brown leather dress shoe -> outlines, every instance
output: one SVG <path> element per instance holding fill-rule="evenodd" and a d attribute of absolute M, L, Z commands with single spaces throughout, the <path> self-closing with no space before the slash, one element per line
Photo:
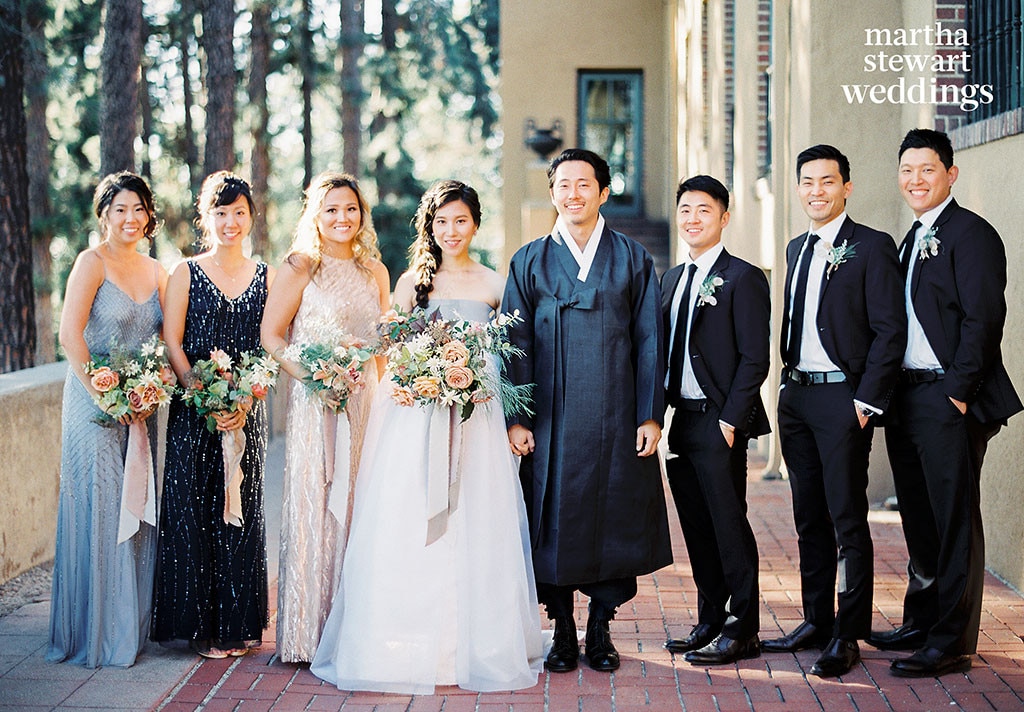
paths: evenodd
<path fill-rule="evenodd" d="M 545 660 L 544 667 L 548 670 L 554 672 L 569 672 L 575 670 L 578 666 L 579 652 L 579 646 L 575 622 L 572 617 L 555 619 L 555 628 L 552 646 Z"/>
<path fill-rule="evenodd" d="M 831 632 L 820 629 L 805 620 L 789 634 L 779 638 L 764 640 L 761 644 L 762 650 L 769 652 L 795 652 L 810 648 L 823 648 L 831 639 Z"/>
<path fill-rule="evenodd" d="M 905 624 L 891 631 L 872 631 L 865 641 L 870 645 L 881 650 L 916 650 L 923 646 L 926 641 L 927 636 L 926 632 Z"/>
<path fill-rule="evenodd" d="M 759 640 L 757 635 L 745 640 L 733 639 L 720 634 L 712 642 L 698 650 L 692 651 L 685 655 L 685 660 L 694 665 L 719 665 L 730 664 L 738 660 L 759 657 L 761 653 Z"/>
<path fill-rule="evenodd" d="M 674 653 L 685 653 L 702 648 L 715 639 L 717 632 L 711 625 L 704 623 L 699 623 L 693 626 L 688 636 L 682 639 L 670 639 L 665 643 L 665 648 Z"/>
<path fill-rule="evenodd" d="M 837 638 L 830 641 L 819 658 L 810 669 L 810 673 L 823 678 L 838 677 L 847 673 L 860 659 L 859 647 L 856 641 L 850 641 Z"/>
<path fill-rule="evenodd" d="M 936 677 L 955 672 L 965 672 L 971 669 L 972 665 L 971 655 L 962 655 L 948 654 L 940 650 L 932 648 L 922 648 L 907 658 L 893 661 L 890 668 L 892 675 L 900 677 Z"/>

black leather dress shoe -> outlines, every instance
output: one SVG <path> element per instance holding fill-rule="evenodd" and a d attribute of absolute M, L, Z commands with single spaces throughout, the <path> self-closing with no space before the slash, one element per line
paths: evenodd
<path fill-rule="evenodd" d="M 891 631 L 872 631 L 865 641 L 870 645 L 881 650 L 917 650 L 923 646 L 927 636 L 926 632 L 904 624 Z"/>
<path fill-rule="evenodd" d="M 761 653 L 759 640 L 757 635 L 745 640 L 733 639 L 720 634 L 709 644 L 697 650 L 689 652 L 685 656 L 686 661 L 694 665 L 720 665 L 729 664 L 739 660 L 759 657 Z"/>
<path fill-rule="evenodd" d="M 819 658 L 810 669 L 810 673 L 823 678 L 837 677 L 846 674 L 860 659 L 859 647 L 856 641 L 850 641 L 836 638 L 830 641 Z"/>
<path fill-rule="evenodd" d="M 555 619 L 555 628 L 552 646 L 545 660 L 544 667 L 548 670 L 554 672 L 567 672 L 575 670 L 578 666 L 579 652 L 579 645 L 574 618 L 568 617 Z"/>
<path fill-rule="evenodd" d="M 893 661 L 890 668 L 891 674 L 901 677 L 936 677 L 955 672 L 965 672 L 971 669 L 972 660 L 970 655 L 953 655 L 934 648 L 922 648 L 907 658 Z"/>
<path fill-rule="evenodd" d="M 831 639 L 831 632 L 820 629 L 805 620 L 789 634 L 779 638 L 762 641 L 761 646 L 765 652 L 795 652 L 810 648 L 820 648 L 826 645 Z"/>
<path fill-rule="evenodd" d="M 591 616 L 588 620 L 585 641 L 585 656 L 590 667 L 596 671 L 607 672 L 612 672 L 620 667 L 619 655 L 611 640 L 609 628 L 609 623 L 607 619 Z"/>
<path fill-rule="evenodd" d="M 715 639 L 717 632 L 711 625 L 704 623 L 699 623 L 692 628 L 688 636 L 682 639 L 670 639 L 665 643 L 665 648 L 674 653 L 685 653 L 702 648 Z"/>

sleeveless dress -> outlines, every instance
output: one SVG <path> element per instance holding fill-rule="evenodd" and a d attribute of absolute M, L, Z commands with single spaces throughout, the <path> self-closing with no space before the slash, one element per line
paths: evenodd
<path fill-rule="evenodd" d="M 377 392 L 363 450 L 350 537 L 341 574 L 341 582 L 310 671 L 343 690 L 370 690 L 411 694 L 432 694 L 436 685 L 456 685 L 474 691 L 516 690 L 535 686 L 542 666 L 542 641 L 525 508 L 514 457 L 509 450 L 502 408 L 496 400 L 478 406 L 464 425 L 460 493 L 444 534 L 427 546 L 426 481 L 430 408 L 399 406 L 390 399 L 391 384 L 386 375 Z M 490 309 L 485 303 L 466 300 L 437 300 L 430 305 L 446 315 L 485 322 Z"/>
<path fill-rule="evenodd" d="M 374 359 L 364 364 L 364 386 L 351 396 L 341 417 L 347 419 L 351 435 L 349 472 L 327 472 L 328 462 L 333 463 L 338 415 L 326 410 L 319 401 L 309 396 L 303 382 L 293 381 L 289 393 L 277 610 L 277 654 L 283 662 L 309 662 L 313 656 L 338 583 L 365 428 L 378 378 Z M 372 274 L 358 267 L 354 259 L 337 259 L 324 255 L 317 273 L 303 291 L 300 305 L 292 324 L 290 342 L 298 344 L 323 340 L 323 328 L 335 328 L 371 343 L 380 314 L 379 291 Z M 346 478 L 338 485 L 350 493 L 344 505 L 349 514 L 342 523 L 328 509 L 328 496 L 335 478 Z"/>
<path fill-rule="evenodd" d="M 268 428 L 266 402 L 257 400 L 245 423 L 246 446 L 241 466 L 244 474 L 241 489 L 243 526 L 239 527 L 224 523 L 224 478 L 220 432 L 210 433 L 197 411 L 176 398 L 170 406 L 157 562 L 157 570 L 151 638 L 156 641 L 183 640 L 228 647 L 241 647 L 242 641 L 260 641 L 268 620 L 268 603 L 263 484 Z M 260 326 L 267 294 L 267 265 L 259 263 L 253 280 L 241 295 L 229 300 L 191 259 L 189 297 L 182 344 L 190 363 L 209 358 L 212 349 L 221 348 L 235 360 L 242 352 L 260 350 Z"/>
<path fill-rule="evenodd" d="M 45 659 L 54 662 L 67 661 L 88 667 L 132 665 L 145 642 L 150 611 L 156 530 L 143 521 L 137 534 L 117 545 L 128 426 L 100 424 L 97 419 L 101 414 L 86 388 L 72 372 L 81 364 L 70 365 L 63 390 L 61 474 L 52 591 L 49 644 Z M 160 330 L 163 318 L 157 290 L 141 305 L 106 278 L 96 293 L 83 335 L 92 357 L 107 355 L 113 344 L 135 350 Z M 156 453 L 156 417 L 148 420 L 151 448 Z"/>

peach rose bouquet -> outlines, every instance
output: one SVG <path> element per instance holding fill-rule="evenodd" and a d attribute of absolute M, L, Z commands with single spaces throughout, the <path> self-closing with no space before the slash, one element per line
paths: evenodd
<path fill-rule="evenodd" d="M 468 420 L 477 405 L 499 398 L 506 412 L 529 412 L 531 386 L 518 387 L 511 384 L 495 365 L 503 365 L 506 359 L 520 356 L 521 352 L 509 342 L 506 336 L 507 329 L 522 318 L 515 314 L 500 314 L 485 323 L 456 319 L 443 319 L 438 312 L 429 313 L 417 307 L 410 315 L 394 309 L 382 317 L 378 330 L 381 336 L 381 352 L 387 360 L 387 374 L 395 385 L 392 395 L 393 400 L 400 405 L 458 407 L 462 421 Z"/>
<path fill-rule="evenodd" d="M 206 420 L 207 429 L 211 432 L 216 432 L 217 422 L 213 414 L 219 412 L 229 413 L 239 410 L 250 411 L 256 400 L 264 400 L 276 383 L 280 366 L 273 358 L 261 350 L 255 353 L 243 352 L 236 360 L 221 349 L 213 349 L 209 359 L 199 360 L 193 364 L 186 380 L 186 387 L 182 396 L 185 403 L 195 408 Z"/>
<path fill-rule="evenodd" d="M 103 414 L 97 419 L 106 425 L 119 422 L 124 416 L 150 412 L 169 403 L 176 389 L 176 377 L 168 362 L 165 344 L 155 334 L 136 351 L 116 347 L 111 349 L 110 356 L 95 357 L 83 366 L 96 393 L 92 399 Z"/>

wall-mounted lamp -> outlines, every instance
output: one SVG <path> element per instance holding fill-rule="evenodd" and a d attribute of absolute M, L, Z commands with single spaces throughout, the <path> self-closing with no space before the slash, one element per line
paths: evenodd
<path fill-rule="evenodd" d="M 562 147 L 562 121 L 556 118 L 550 128 L 538 128 L 533 118 L 527 118 L 524 127 L 524 145 L 534 151 L 541 159 L 546 160 L 550 154 Z"/>

